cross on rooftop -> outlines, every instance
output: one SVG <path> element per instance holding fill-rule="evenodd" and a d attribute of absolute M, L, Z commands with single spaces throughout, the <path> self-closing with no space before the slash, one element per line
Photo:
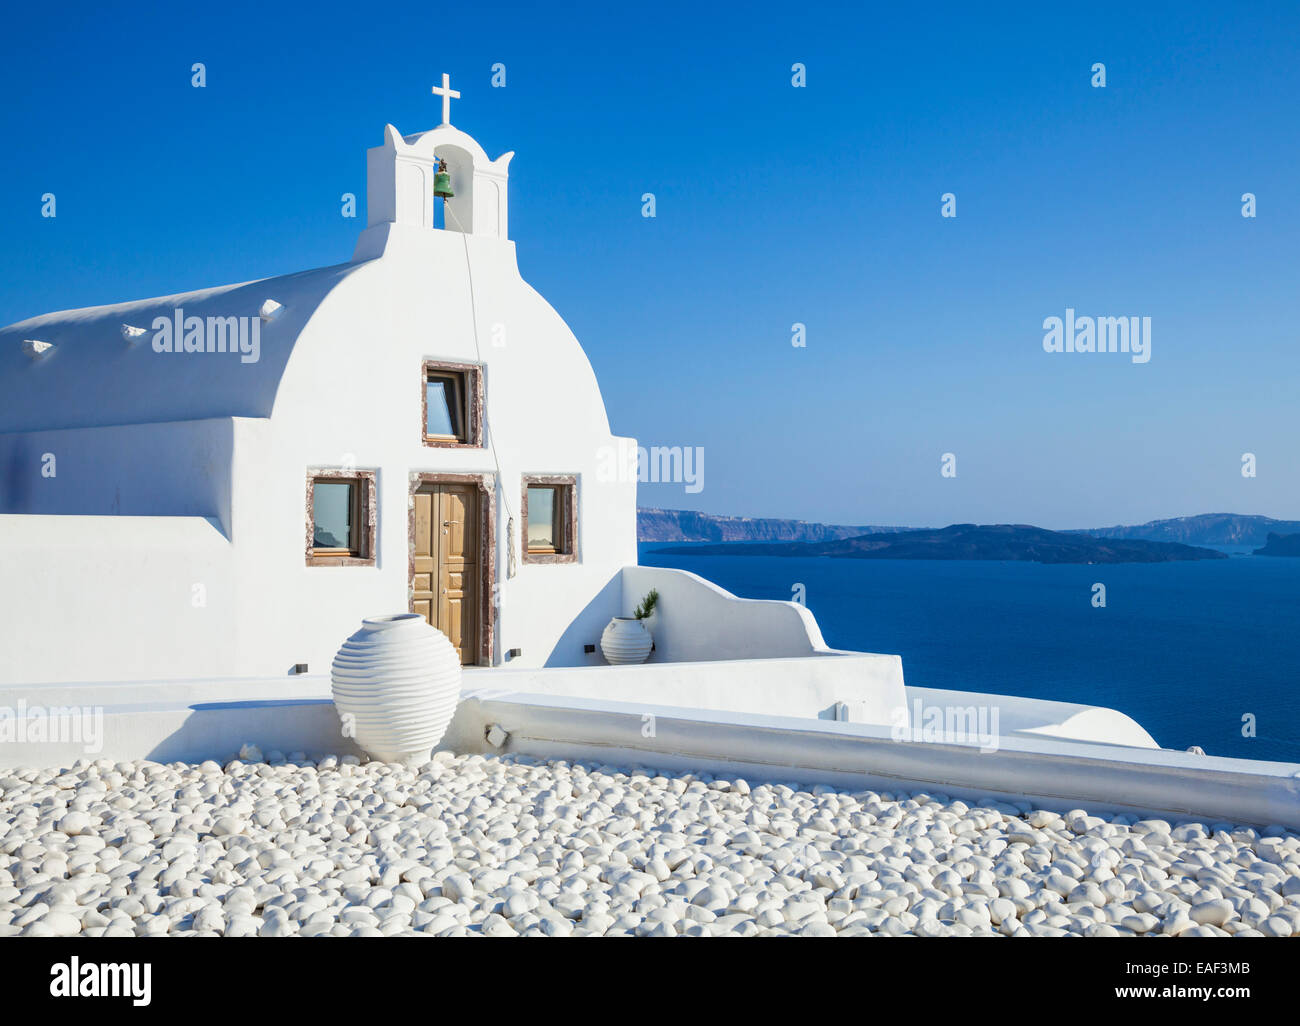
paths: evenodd
<path fill-rule="evenodd" d="M 450 81 L 449 74 L 443 72 L 441 87 L 435 85 L 432 89 L 432 94 L 442 96 L 442 125 L 450 125 L 450 102 L 452 98 L 459 99 L 461 95 L 460 91 L 455 91 L 450 88 Z"/>

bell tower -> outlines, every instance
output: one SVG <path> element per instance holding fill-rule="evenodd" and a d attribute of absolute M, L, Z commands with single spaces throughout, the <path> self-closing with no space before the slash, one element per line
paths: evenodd
<path fill-rule="evenodd" d="M 367 151 L 367 193 L 368 225 L 365 236 L 385 226 L 459 232 L 479 237 L 508 240 L 507 205 L 508 167 L 513 150 L 492 161 L 474 138 L 450 124 L 450 102 L 461 94 L 450 89 L 449 75 L 443 75 L 442 87 L 433 87 L 433 93 L 442 97 L 443 123 L 434 129 L 404 137 L 390 124 L 385 127 L 384 144 Z M 441 227 L 434 222 L 437 203 L 445 203 Z"/>

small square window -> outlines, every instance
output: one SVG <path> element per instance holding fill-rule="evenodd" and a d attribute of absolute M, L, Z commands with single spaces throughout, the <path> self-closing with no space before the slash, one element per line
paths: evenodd
<path fill-rule="evenodd" d="M 425 445 L 441 447 L 471 446 L 482 447 L 480 423 L 482 402 L 480 368 L 470 365 L 442 364 L 426 360 L 424 365 L 423 436 Z"/>
<path fill-rule="evenodd" d="M 523 481 L 522 514 L 525 535 L 523 561 L 527 563 L 547 563 L 576 562 L 576 476 L 526 476 Z"/>
<path fill-rule="evenodd" d="M 374 473 L 315 472 L 308 478 L 308 518 L 307 565 L 374 565 L 374 524 L 371 512 L 374 507 Z"/>

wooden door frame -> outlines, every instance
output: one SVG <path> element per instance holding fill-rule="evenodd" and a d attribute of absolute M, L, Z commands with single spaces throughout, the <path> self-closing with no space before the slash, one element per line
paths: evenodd
<path fill-rule="evenodd" d="M 477 658 L 468 665 L 491 666 L 495 633 L 495 612 L 492 599 L 496 577 L 496 557 L 495 526 L 496 520 L 495 475 L 489 473 L 473 474 L 447 473 L 410 473 L 409 477 L 408 518 L 408 609 L 414 613 L 415 549 L 415 496 L 424 486 L 444 484 L 476 485 L 479 495 L 479 509 L 477 539 L 479 558 L 479 589 L 478 644 Z"/>

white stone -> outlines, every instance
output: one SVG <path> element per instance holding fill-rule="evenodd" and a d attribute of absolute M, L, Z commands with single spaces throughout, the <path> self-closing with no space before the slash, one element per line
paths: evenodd
<path fill-rule="evenodd" d="M 1203 902 L 1193 906 L 1190 911 L 1189 916 L 1194 922 L 1200 925 L 1217 926 L 1222 927 L 1234 914 L 1234 909 L 1230 902 L 1220 899 Z"/>
<path fill-rule="evenodd" d="M 58 830 L 62 833 L 70 835 L 78 835 L 86 831 L 90 826 L 90 818 L 85 812 L 72 811 L 64 815 L 58 822 Z"/>
<path fill-rule="evenodd" d="M 35 924 L 49 932 L 44 935 L 64 937 L 75 935 L 81 931 L 81 922 L 76 916 L 64 911 L 52 909 L 41 917 Z"/>
<path fill-rule="evenodd" d="M 1287 920 L 1279 916 L 1274 916 L 1266 919 L 1259 925 L 1260 932 L 1267 936 L 1278 937 L 1290 937 L 1294 935 L 1293 925 Z"/>
<path fill-rule="evenodd" d="M 241 835 L 246 829 L 246 823 L 237 816 L 221 816 L 214 820 L 212 830 L 214 836 Z"/>

